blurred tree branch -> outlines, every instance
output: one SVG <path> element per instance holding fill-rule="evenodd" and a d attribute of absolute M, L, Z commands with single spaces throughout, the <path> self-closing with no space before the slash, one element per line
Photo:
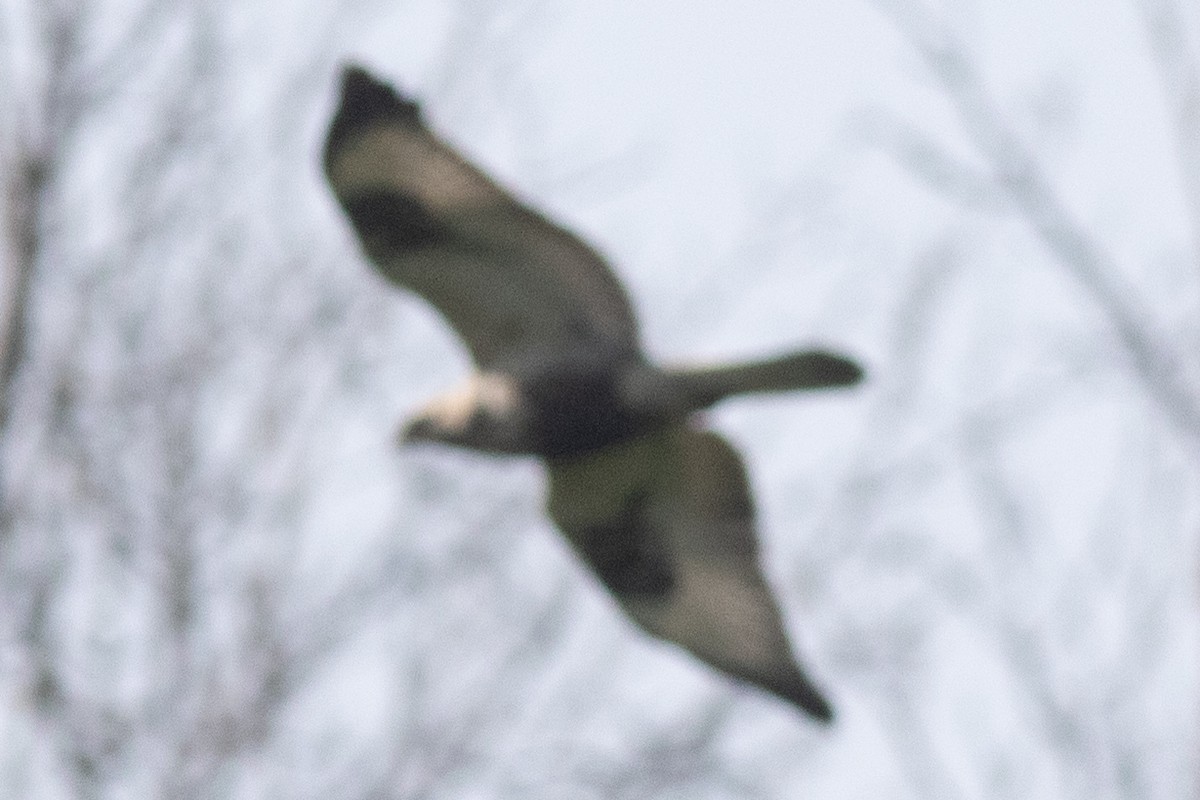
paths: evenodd
<path fill-rule="evenodd" d="M 955 110 L 967 136 L 989 167 L 993 191 L 1024 218 L 1045 246 L 1103 310 L 1127 356 L 1130 367 L 1174 424 L 1192 439 L 1200 443 L 1200 398 L 1190 379 L 1195 366 L 1162 331 L 1136 290 L 1123 279 L 1123 270 L 1092 233 L 1071 214 L 1034 155 L 1002 113 L 962 43 L 930 13 L 913 0 L 874 0 L 876 6 L 895 23 L 937 80 Z M 946 166 L 958 162 L 942 146 L 906 125 L 891 143 L 901 160 L 932 185 L 951 186 L 951 197 L 962 197 L 962 179 L 948 181 L 946 176 L 963 175 L 963 168 Z M 991 194 L 972 179 L 970 196 Z M 1196 146 L 1194 136 L 1183 145 L 1189 151 Z"/>
<path fill-rule="evenodd" d="M 1134 0 L 1134 4 L 1142 15 L 1151 52 L 1160 75 L 1162 89 L 1174 129 L 1182 187 L 1190 216 L 1193 259 L 1200 268 L 1200 56 L 1190 48 L 1186 37 L 1188 28 L 1178 0 Z"/>
<path fill-rule="evenodd" d="M 328 489 L 330 451 L 376 473 L 386 462 L 372 452 L 335 450 L 327 442 L 379 421 L 337 415 L 363 398 L 346 390 L 393 356 L 382 343 L 396 327 L 386 298 L 360 284 L 328 229 L 312 233 L 330 199 L 304 193 L 320 179 L 314 156 L 332 74 L 346 43 L 331 32 L 347 11 L 323 5 L 307 24 L 318 31 L 306 56 L 270 62 L 248 6 L 147 1 L 110 16 L 117 3 L 56 0 L 27 9 L 32 50 L 0 49 L 0 226 L 8 304 L 0 314 L 0 597 L 1 681 L 28 736 L 1 754 L 0 793 L 63 796 L 453 797 L 498 783 L 520 796 L 762 795 L 770 786 L 759 772 L 735 773 L 728 752 L 738 707 L 728 695 L 654 731 L 602 721 L 620 743 L 577 741 L 573 729 L 602 717 L 613 654 L 589 640 L 590 670 L 547 669 L 547 652 L 560 652 L 583 584 L 577 573 L 538 595 L 512 554 L 532 520 L 530 504 L 435 486 L 436 512 L 408 474 L 361 522 L 343 500 L 333 520 L 313 496 Z M 1075 796 L 1138 796 L 1112 784 L 1150 780 L 1129 727 L 1109 719 L 1136 702 L 1116 697 L 1156 666 L 1152 625 L 1139 632 L 1130 674 L 1077 692 L 1054 682 L 1056 640 L 1021 615 L 1017 600 L 1036 541 L 1037 507 L 1013 485 L 999 451 L 1051 405 L 1076 402 L 1075 379 L 1110 357 L 1108 339 L 1066 368 L 947 410 L 922 392 L 942 379 L 936 360 L 969 266 L 977 216 L 888 277 L 882 351 L 862 454 L 822 528 L 816 592 L 859 594 L 869 623 L 821 622 L 845 643 L 834 682 L 862 674 L 908 791 L 957 798 L 1004 782 L 991 773 L 1021 749 L 1006 742 L 964 778 L 942 748 L 940 724 L 918 693 L 941 616 L 958 613 L 986 637 L 1024 723 Z M 1104 312 L 1146 392 L 1196 441 L 1196 395 L 1185 379 L 1190 357 L 1159 331 L 1095 232 L 1086 231 L 998 106 L 963 47 L 911 3 L 877 0 L 894 14 L 957 110 L 975 152 L 955 152 L 915 123 L 879 114 L 866 120 L 870 134 L 919 180 L 977 213 L 1018 216 Z M 426 80 L 431 110 L 487 121 L 504 107 L 523 169 L 543 170 L 539 100 L 518 51 L 538 38 L 545 1 L 460 0 L 452 14 L 447 46 Z M 1175 117 L 1183 168 L 1196 172 L 1195 61 L 1175 28 L 1183 7 L 1165 0 L 1141 2 Z M 737 261 L 783 260 L 804 193 L 799 185 L 753 207 Z M 356 646 L 385 651 L 386 695 L 322 696 L 330 682 L 346 690 L 337 659 L 357 660 Z M 945 484 L 960 480 L 972 503 L 953 539 L 915 546 Z M 315 527 L 337 548 L 361 545 L 339 572 L 308 552 Z M 798 775 L 795 739 L 780 738 L 755 758 Z M 975 560 L 942 551 L 979 533 L 992 547 Z M 1188 517 L 1149 512 L 1136 518 L 1145 530 L 1186 526 Z M 1137 607 L 1138 620 L 1153 620 L 1170 597 L 1162 587 Z M 396 382 L 378 381 L 376 414 L 391 415 Z M 362 742 L 343 735 L 369 715 L 385 721 Z M 33 749 L 47 775 L 13 777 Z M 369 25 L 388 3 L 355 5 Z M 19 14 L 0 10 L 0 45 Z M 873 582 L 893 579 L 905 590 L 873 592 Z M 1150 505 L 1169 505 L 1171 497 L 1147 492 Z M 344 729 L 323 714 L 354 716 Z"/>
<path fill-rule="evenodd" d="M 46 163 L 21 144 L 16 144 L 14 153 L 5 153 L 0 162 L 0 173 L 6 175 L 4 208 L 6 212 L 4 240 L 9 244 L 9 252 L 4 264 L 6 269 L 2 329 L 0 333 L 0 435 L 2 435 L 8 415 L 13 379 L 25 349 L 27 300 L 30 289 L 34 263 L 39 248 L 40 204 L 45 182 Z"/>
<path fill-rule="evenodd" d="M 212 17 L 157 0 L 133 10 L 126 26 L 114 26 L 103 3 L 49 2 L 3 15 L 0 79 L 6 84 L 0 163 L 7 304 L 0 319 L 0 441 L 22 457 L 7 459 L 0 480 L 0 592 L 5 599 L 4 641 L 13 647 L 18 687 L 72 797 L 101 797 L 120 786 L 155 786 L 173 797 L 206 796 L 231 758 L 264 745 L 280 707 L 302 687 L 300 680 L 357 629 L 356 617 L 395 590 L 378 580 L 356 593 L 359 609 L 338 608 L 340 636 L 312 629 L 296 640 L 285 631 L 282 604 L 292 563 L 284 561 L 229 572 L 220 580 L 238 588 L 213 595 L 215 574 L 236 543 L 208 533 L 214 527 L 246 525 L 236 504 L 220 509 L 221 501 L 239 496 L 240 471 L 214 481 L 202 463 L 198 414 L 224 328 L 235 315 L 218 318 L 211 307 L 187 320 L 146 291 L 114 297 L 143 264 L 161 273 L 186 255 L 187 242 L 198 234 L 220 251 L 228 215 L 210 214 L 226 174 L 204 168 L 220 139 L 215 133 L 221 43 Z M 163 26 L 184 32 L 167 98 L 171 111 L 128 129 L 139 156 L 114 187 L 82 184 L 69 170 L 81 150 L 94 159 L 96 128 L 152 73 Z M 123 199 L 125 216 L 118 231 L 105 230 L 107 252 L 85 264 L 68 246 L 72 232 L 90 222 L 69 219 L 67 197 L 107 190 Z M 245 637 L 220 647 L 221 595 L 242 599 L 231 618 L 246 617 Z M 88 362 L 90 348 L 114 328 L 123 333 L 119 348 L 100 363 Z M 102 599 L 108 585 L 134 585 L 123 615 Z M 67 287 L 70 331 L 63 331 L 52 287 Z M 179 192 L 180 168 L 195 170 L 194 192 Z M 123 698 L 116 688 L 132 679 L 141 690 Z M 9 47 L 23 24 L 30 47 Z M 197 229 L 198 210 L 208 214 L 209 230 Z M 169 325 L 156 325 L 155 315 L 174 316 Z"/>

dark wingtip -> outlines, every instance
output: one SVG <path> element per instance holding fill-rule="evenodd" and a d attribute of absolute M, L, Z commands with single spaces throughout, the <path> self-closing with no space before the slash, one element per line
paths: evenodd
<path fill-rule="evenodd" d="M 349 137 L 381 121 L 396 122 L 408 125 L 421 125 L 420 106 L 410 97 L 381 82 L 363 67 L 356 64 L 348 64 L 342 69 L 341 86 L 341 98 L 327 137 L 324 156 L 327 164 L 330 158 Z"/>
<path fill-rule="evenodd" d="M 815 721 L 824 725 L 833 724 L 836 715 L 833 707 L 820 691 L 797 669 L 775 679 L 763 681 L 761 685 L 789 702 Z"/>
<path fill-rule="evenodd" d="M 835 720 L 835 713 L 831 705 L 822 697 L 818 695 L 814 695 L 805 703 L 800 706 L 804 712 L 817 722 L 823 725 L 831 725 Z"/>
<path fill-rule="evenodd" d="M 835 718 L 835 713 L 833 708 L 823 695 L 810 683 L 802 677 L 798 676 L 789 686 L 783 687 L 782 696 L 796 706 L 815 721 L 824 725 L 831 725 Z"/>
<path fill-rule="evenodd" d="M 419 119 L 419 107 L 415 100 L 376 78 L 362 66 L 353 63 L 343 66 L 341 87 L 342 93 L 340 113 L 370 121 L 383 117 L 415 121 Z"/>

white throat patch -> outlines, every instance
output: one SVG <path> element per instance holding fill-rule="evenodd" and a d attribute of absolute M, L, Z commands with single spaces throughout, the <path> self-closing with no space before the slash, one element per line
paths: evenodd
<path fill-rule="evenodd" d="M 466 428 L 474 414 L 480 411 L 493 418 L 505 418 L 515 413 L 518 405 L 518 390 L 512 378 L 506 374 L 485 372 L 472 375 L 464 386 L 435 398 L 423 411 L 421 415 L 434 421 L 445 430 L 460 431 Z"/>

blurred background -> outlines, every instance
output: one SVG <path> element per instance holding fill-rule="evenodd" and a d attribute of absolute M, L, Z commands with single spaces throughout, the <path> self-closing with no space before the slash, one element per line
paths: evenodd
<path fill-rule="evenodd" d="M 1200 7 L 1182 0 L 855 0 L 841 4 L 580 0 L 294 0 L 0 0 L 0 798 L 988 798 L 1187 798 L 1200 792 L 1200 356 Z M 858 392 L 736 400 L 708 415 L 744 451 L 757 492 L 764 562 L 797 647 L 841 713 L 829 731 L 636 631 L 566 549 L 542 514 L 544 487 L 537 462 L 393 447 L 395 425 L 422 399 L 459 381 L 470 363 L 436 313 L 371 272 L 323 181 L 318 158 L 342 63 L 354 59 L 418 96 L 433 127 L 520 195 L 599 246 L 631 292 L 651 354 L 666 361 L 725 359 L 820 342 L 858 355 L 870 376 Z"/>

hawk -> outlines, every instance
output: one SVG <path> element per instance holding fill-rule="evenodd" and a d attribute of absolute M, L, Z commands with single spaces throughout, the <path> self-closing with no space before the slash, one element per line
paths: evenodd
<path fill-rule="evenodd" d="M 640 345 L 636 321 L 623 288 L 601 256 L 578 237 L 525 205 L 461 156 L 427 127 L 417 103 L 353 65 L 342 76 L 340 101 L 324 145 L 325 174 L 368 259 L 390 281 L 417 294 L 436 307 L 466 344 L 477 370 L 464 384 L 421 408 L 402 430 L 403 442 L 437 442 L 494 454 L 533 455 L 544 460 L 549 483 L 548 514 L 571 546 L 632 619 L 649 633 L 679 645 L 728 675 L 779 695 L 819 721 L 832 721 L 832 707 L 801 669 L 791 651 L 778 608 L 759 567 L 753 502 L 742 459 L 726 440 L 701 426 L 694 413 L 734 394 L 851 386 L 863 375 L 853 360 L 817 349 L 754 362 L 708 368 L 665 368 L 649 362 Z"/>

